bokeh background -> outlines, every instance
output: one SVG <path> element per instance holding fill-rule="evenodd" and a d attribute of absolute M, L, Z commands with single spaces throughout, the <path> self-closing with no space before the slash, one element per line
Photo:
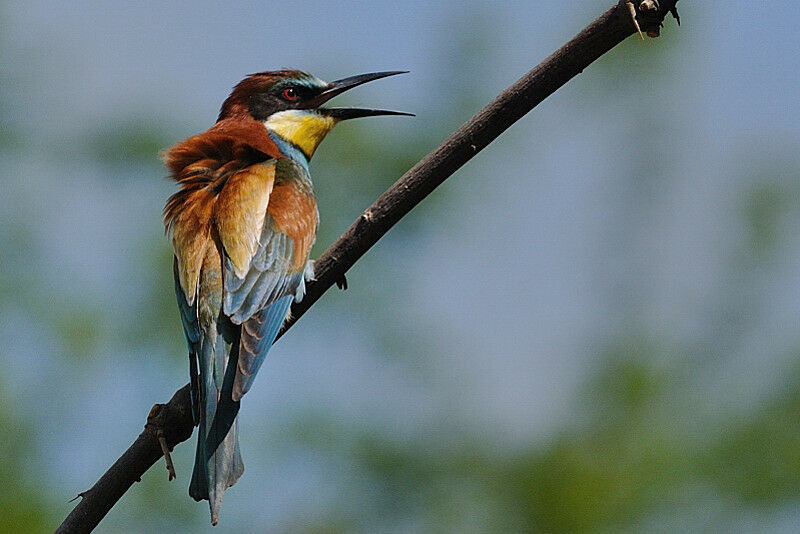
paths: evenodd
<path fill-rule="evenodd" d="M 350 271 L 348 292 L 331 291 L 274 347 L 241 411 L 245 477 L 226 494 L 218 532 L 796 532 L 800 519 L 800 137 L 798 10 L 739 0 L 718 4 L 681 1 L 682 28 L 670 19 L 658 40 L 629 39 L 551 97 L 444 184 Z M 373 70 L 406 69 L 412 73 L 361 87 L 336 102 L 411 111 L 417 118 L 376 118 L 343 124 L 324 142 L 311 165 L 323 219 L 314 255 L 319 255 L 378 194 L 488 100 L 557 48 L 610 5 L 610 0 L 515 2 L 224 3 L 216 2 L 122 3 L 98 2 L 1 2 L 0 15 L 0 532 L 49 532 L 72 510 L 68 500 L 92 484 L 140 432 L 152 403 L 166 401 L 187 379 L 187 364 L 171 279 L 171 252 L 160 221 L 161 208 L 175 185 L 166 179 L 157 152 L 211 125 L 228 90 L 246 73 L 285 66 L 301 68 L 328 80 Z M 149 471 L 102 522 L 97 532 L 210 532 L 207 503 L 195 503 L 186 494 L 195 439 L 176 448 L 177 480 L 169 484 L 162 462 Z"/>

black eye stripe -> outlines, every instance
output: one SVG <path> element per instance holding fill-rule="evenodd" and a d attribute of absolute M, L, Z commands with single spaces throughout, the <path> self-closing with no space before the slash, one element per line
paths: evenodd
<path fill-rule="evenodd" d="M 285 80 L 276 84 L 268 90 L 251 95 L 248 100 L 248 109 L 252 117 L 260 121 L 266 120 L 271 114 L 288 109 L 296 109 L 303 106 L 305 102 L 315 97 L 324 90 L 324 86 L 307 86 L 301 82 L 297 82 L 293 80 Z M 295 98 L 287 97 L 283 92 L 289 89 L 295 90 Z"/>
<path fill-rule="evenodd" d="M 293 90 L 297 97 L 302 98 L 309 98 L 313 96 L 319 92 L 318 90 L 298 84 L 291 84 L 289 85 L 283 85 L 278 87 L 277 93 L 282 96 L 285 95 L 285 90 Z"/>

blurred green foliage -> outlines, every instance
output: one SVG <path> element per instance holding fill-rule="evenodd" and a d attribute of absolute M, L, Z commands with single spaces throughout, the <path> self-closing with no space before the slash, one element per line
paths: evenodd
<path fill-rule="evenodd" d="M 740 421 L 731 421 L 702 460 L 702 472 L 715 482 L 719 490 L 743 505 L 758 507 L 769 507 L 795 501 L 800 494 L 800 424 L 800 365 L 792 373 L 777 385 L 774 396 L 758 409 L 744 415 Z"/>
<path fill-rule="evenodd" d="M 681 496 L 698 486 L 739 508 L 770 509 L 800 498 L 800 423 L 796 414 L 800 413 L 800 372 L 792 376 L 760 409 L 741 418 L 725 418 L 713 431 L 696 429 L 697 419 L 708 416 L 695 406 L 691 412 L 663 411 L 663 406 L 674 404 L 684 383 L 647 363 L 652 361 L 651 347 L 646 344 L 611 351 L 601 373 L 588 384 L 583 398 L 595 407 L 589 420 L 563 431 L 543 446 L 493 455 L 479 437 L 447 432 L 449 439 L 400 440 L 374 428 L 332 428 L 324 416 L 307 417 L 299 426 L 298 441 L 329 453 L 339 454 L 356 463 L 356 470 L 369 476 L 360 490 L 380 495 L 369 509 L 351 495 L 333 515 L 359 518 L 331 532 L 369 531 L 372 525 L 401 527 L 411 516 L 421 523 L 423 532 L 640 532 L 648 520 L 658 523 L 666 519 L 658 516 L 664 503 L 682 503 Z M 724 526 L 724 517 L 716 518 Z"/>
<path fill-rule="evenodd" d="M 52 505 L 41 491 L 41 482 L 36 480 L 35 475 L 38 471 L 33 454 L 36 448 L 32 438 L 32 424 L 20 418 L 12 411 L 14 405 L 5 393 L 5 377 L 0 373 L 0 448 L 3 452 L 2 467 L 0 467 L 0 516 L 2 520 L 0 531 L 25 533 L 50 532 L 58 517 L 52 512 Z"/>

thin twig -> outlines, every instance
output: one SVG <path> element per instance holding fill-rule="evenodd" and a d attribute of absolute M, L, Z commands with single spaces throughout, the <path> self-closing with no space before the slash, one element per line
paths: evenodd
<path fill-rule="evenodd" d="M 86 492 L 79 492 L 76 496 L 71 499 L 70 499 L 66 502 L 71 503 L 75 501 L 80 498 L 82 498 L 85 496 Z"/>
<path fill-rule="evenodd" d="M 284 324 L 281 334 L 288 330 L 335 282 L 343 280 L 347 270 L 395 224 L 439 185 L 515 122 L 598 58 L 636 31 L 624 2 L 621 0 L 566 44 L 502 93 L 412 168 L 372 204 L 315 263 L 316 280 L 307 284 L 304 300 L 292 306 L 291 319 Z M 61 533 L 75 533 L 90 532 L 122 496 L 164 453 L 158 435 L 161 430 L 169 449 L 192 436 L 193 425 L 188 383 L 174 394 L 169 403 L 155 407 L 144 430 L 129 448 L 83 497 L 56 532 Z M 677 0 L 662 0 L 660 8 L 660 18 L 673 9 Z"/>

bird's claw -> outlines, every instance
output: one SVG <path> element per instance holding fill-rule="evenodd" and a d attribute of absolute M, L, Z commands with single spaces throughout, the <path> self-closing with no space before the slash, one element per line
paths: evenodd
<path fill-rule="evenodd" d="M 676 6 L 672 6 L 669 11 L 670 13 L 675 19 L 676 20 L 678 25 L 680 26 L 680 17 L 677 10 Z"/>
<path fill-rule="evenodd" d="M 346 276 L 343 272 L 340 277 L 335 282 L 336 286 L 341 290 L 347 290 L 348 288 L 348 283 L 346 277 Z"/>

